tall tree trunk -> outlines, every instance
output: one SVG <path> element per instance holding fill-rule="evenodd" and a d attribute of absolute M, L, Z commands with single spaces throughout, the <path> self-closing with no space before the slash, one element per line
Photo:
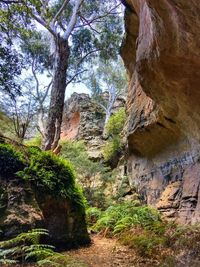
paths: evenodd
<path fill-rule="evenodd" d="M 54 150 L 57 146 L 60 138 L 62 118 L 64 103 L 66 84 L 66 73 L 68 68 L 69 50 L 68 41 L 64 39 L 58 35 L 55 41 L 55 48 L 56 48 L 54 60 L 54 69 L 52 85 L 50 104 L 47 123 L 44 140 L 43 145 L 43 150 Z"/>
<path fill-rule="evenodd" d="M 44 115 L 44 109 L 42 105 L 41 104 L 39 110 L 38 108 L 37 120 L 37 124 L 38 130 L 41 134 L 44 139 L 45 134 L 45 130 Z"/>

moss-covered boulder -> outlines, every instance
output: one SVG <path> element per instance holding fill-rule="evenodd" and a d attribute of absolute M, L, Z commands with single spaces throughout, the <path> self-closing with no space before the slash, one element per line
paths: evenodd
<path fill-rule="evenodd" d="M 86 226 L 85 219 L 84 198 L 80 189 L 76 184 L 74 171 L 70 163 L 48 152 L 43 152 L 35 148 L 24 148 L 19 150 L 9 145 L 0 144 L 0 180 L 1 184 L 0 197 L 0 226 L 2 238 L 7 238 L 29 229 L 39 227 L 43 227 L 48 229 L 50 234 L 48 241 L 53 244 L 59 249 L 67 248 L 86 244 L 90 242 Z"/>
<path fill-rule="evenodd" d="M 33 192 L 30 187 L 29 183 L 16 176 L 16 173 L 24 169 L 26 165 L 26 161 L 23 153 L 15 149 L 10 145 L 1 143 L 0 146 L 0 239 L 6 239 L 14 236 L 22 232 L 26 232 L 28 230 L 32 228 L 40 228 L 44 226 L 44 222 L 42 213 L 37 203 Z"/>

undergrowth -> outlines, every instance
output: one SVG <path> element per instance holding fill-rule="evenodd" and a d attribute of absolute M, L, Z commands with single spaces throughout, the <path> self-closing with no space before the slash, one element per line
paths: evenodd
<path fill-rule="evenodd" d="M 136 202 L 125 202 L 120 204 L 116 204 L 111 206 L 107 209 L 101 213 L 97 221 L 93 226 L 93 230 L 98 231 L 96 232 L 102 231 L 100 232 L 106 231 L 108 235 L 113 235 L 118 234 L 133 227 L 141 226 L 146 229 L 150 229 L 157 228 L 157 226 L 161 221 L 159 213 L 154 209 L 147 206 L 141 206 Z"/>
<path fill-rule="evenodd" d="M 105 127 L 106 131 L 107 136 L 108 134 L 108 139 L 106 143 L 103 147 L 102 153 L 104 157 L 104 160 L 108 162 L 109 161 L 111 160 L 121 151 L 122 147 L 122 139 L 120 135 L 123 129 L 125 123 L 126 115 L 125 110 L 124 108 L 120 108 L 117 112 L 110 117 Z"/>
<path fill-rule="evenodd" d="M 27 263 L 32 263 L 36 266 L 46 266 L 67 267 L 86 267 L 80 262 L 76 262 L 75 260 L 68 256 L 58 253 L 54 251 L 55 247 L 45 244 L 39 244 L 41 236 L 48 235 L 48 231 L 44 229 L 34 229 L 28 232 L 20 234 L 16 237 L 9 240 L 0 242 L 0 264 L 8 266 L 13 266 L 16 264 L 22 264 L 22 266 Z"/>
<path fill-rule="evenodd" d="M 179 227 L 176 223 L 162 220 L 158 211 L 148 206 L 141 205 L 137 202 L 124 202 L 126 203 L 116 204 L 111 206 L 104 211 L 92 208 L 90 208 L 87 212 L 88 225 L 90 226 L 91 230 L 108 237 L 114 237 L 118 239 L 121 244 L 133 249 L 141 259 L 146 258 L 154 262 L 155 266 L 170 267 L 179 266 L 180 262 L 185 262 L 187 266 L 200 266 L 200 225 Z"/>

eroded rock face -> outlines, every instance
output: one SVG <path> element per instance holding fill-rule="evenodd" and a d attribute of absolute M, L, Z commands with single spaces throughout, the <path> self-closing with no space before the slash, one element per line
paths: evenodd
<path fill-rule="evenodd" d="M 49 232 L 48 243 L 53 244 L 56 248 L 61 250 L 88 244 L 90 243 L 90 239 L 87 230 L 85 219 L 85 214 L 84 207 L 82 210 L 68 199 L 57 199 L 47 194 L 44 195 L 44 193 L 37 190 L 36 195 L 37 202 L 42 212 L 44 220 L 44 224 L 46 228 Z"/>
<path fill-rule="evenodd" d="M 31 229 L 36 228 L 44 228 L 44 222 L 42 213 L 38 205 L 32 190 L 29 185 L 18 179 L 11 179 L 11 178 L 7 181 L 0 177 L 1 186 L 0 187 L 0 231 L 1 229 L 0 238 L 5 239 L 11 238 L 22 232 L 26 232 Z"/>
<path fill-rule="evenodd" d="M 200 76 L 199 72 L 200 66 L 200 39 L 199 35 L 200 29 L 200 4 L 198 0 L 189 1 L 185 0 L 128 0 L 125 15 L 126 36 L 123 42 L 121 53 L 130 76 L 129 91 L 127 109 L 129 116 L 127 126 L 127 134 L 129 155 L 128 160 L 128 171 L 131 177 L 131 183 L 137 186 L 142 199 L 149 204 L 157 206 L 167 217 L 176 218 L 183 223 L 199 222 L 200 205 L 199 180 L 200 166 L 198 162 L 199 158 L 200 122 L 200 92 L 199 88 L 200 82 Z"/>
<path fill-rule="evenodd" d="M 63 116 L 63 120 L 61 138 L 63 140 L 84 140 L 86 144 L 89 155 L 91 159 L 98 160 L 102 158 L 101 149 L 105 141 L 103 137 L 103 131 L 105 120 L 105 113 L 101 107 L 87 94 L 81 93 L 83 94 L 73 93 L 71 97 L 66 101 Z M 115 102 L 112 113 L 125 105 L 125 97 L 118 97 Z M 108 97 L 105 92 L 104 98 Z"/>

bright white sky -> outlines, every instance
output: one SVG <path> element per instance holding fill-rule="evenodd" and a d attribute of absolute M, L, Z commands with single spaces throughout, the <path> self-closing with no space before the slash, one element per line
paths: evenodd
<path fill-rule="evenodd" d="M 82 83 L 78 83 L 80 84 L 71 84 L 66 88 L 66 92 L 65 95 L 66 99 L 70 97 L 74 92 L 81 93 L 83 93 L 90 94 L 90 90 Z"/>

